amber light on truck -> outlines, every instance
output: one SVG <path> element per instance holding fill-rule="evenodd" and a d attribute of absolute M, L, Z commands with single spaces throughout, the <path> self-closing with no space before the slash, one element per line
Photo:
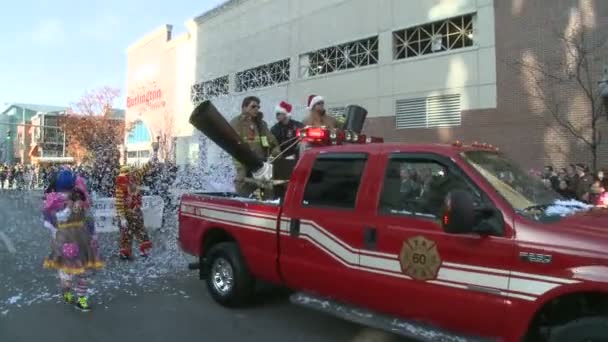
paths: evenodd
<path fill-rule="evenodd" d="M 340 145 L 346 143 L 364 144 L 371 143 L 382 143 L 384 138 L 376 137 L 369 137 L 363 134 L 358 134 L 352 131 L 336 129 L 331 129 L 323 127 L 305 127 L 297 131 L 297 135 L 302 141 L 319 145 Z"/>
<path fill-rule="evenodd" d="M 499 151 L 499 148 L 487 143 L 480 143 L 476 141 L 470 145 L 470 147 L 491 151 Z M 452 146 L 459 148 L 466 146 L 467 145 L 464 145 L 462 141 L 458 140 L 454 142 L 453 141 Z"/>

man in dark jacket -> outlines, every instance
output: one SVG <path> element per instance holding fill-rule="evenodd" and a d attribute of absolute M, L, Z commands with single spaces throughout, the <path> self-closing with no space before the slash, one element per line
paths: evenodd
<path fill-rule="evenodd" d="M 589 173 L 589 169 L 583 164 L 579 163 L 580 164 L 576 164 L 577 180 L 576 187 L 576 195 L 579 200 L 587 202 L 591 186 L 593 184 L 594 180 L 593 176 Z"/>
<path fill-rule="evenodd" d="M 296 141 L 296 132 L 298 128 L 303 128 L 304 126 L 301 122 L 291 119 L 292 105 L 283 101 L 277 105 L 275 109 L 276 113 L 277 123 L 271 128 L 271 132 L 277 139 L 282 151 L 285 151 L 283 155 L 285 158 L 290 157 L 297 157 L 298 151 L 298 147 Z"/>

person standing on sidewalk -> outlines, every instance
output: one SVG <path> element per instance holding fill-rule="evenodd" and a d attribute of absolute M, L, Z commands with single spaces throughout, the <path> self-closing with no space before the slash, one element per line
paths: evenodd
<path fill-rule="evenodd" d="M 5 188 L 5 184 L 8 174 L 8 167 L 5 165 L 0 165 L 0 190 L 2 190 Z"/>

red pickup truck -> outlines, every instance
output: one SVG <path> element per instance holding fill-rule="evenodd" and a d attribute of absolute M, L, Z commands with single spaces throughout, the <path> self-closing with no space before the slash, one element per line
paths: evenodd
<path fill-rule="evenodd" d="M 322 128 L 308 128 L 301 134 L 319 145 L 303 153 L 293 171 L 284 196 L 275 202 L 261 202 L 223 193 L 195 193 L 182 196 L 179 214 L 179 243 L 185 252 L 200 257 L 200 272 L 213 298 L 222 305 L 235 306 L 243 304 L 253 295 L 255 279 L 282 285 L 297 291 L 292 297 L 293 301 L 404 335 L 427 339 L 442 337 L 485 339 L 503 341 L 546 341 L 557 342 L 608 341 L 608 215 L 604 209 L 591 208 L 579 202 L 567 202 L 518 167 L 495 148 L 486 144 L 454 145 L 363 143 L 323 146 L 334 134 Z"/>

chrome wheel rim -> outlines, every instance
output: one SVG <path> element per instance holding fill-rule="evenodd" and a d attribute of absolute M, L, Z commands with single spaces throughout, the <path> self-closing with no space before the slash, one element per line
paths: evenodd
<path fill-rule="evenodd" d="M 223 258 L 219 258 L 213 261 L 211 271 L 212 279 L 212 283 L 214 288 L 219 294 L 224 295 L 228 294 L 232 289 L 234 282 L 233 269 L 229 262 Z"/>

